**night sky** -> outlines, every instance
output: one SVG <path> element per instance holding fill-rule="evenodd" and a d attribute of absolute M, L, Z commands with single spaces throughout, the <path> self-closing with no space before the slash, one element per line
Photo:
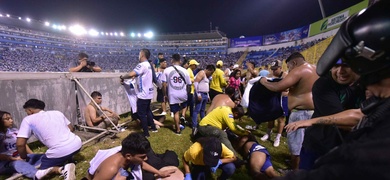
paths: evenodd
<path fill-rule="evenodd" d="M 100 31 L 122 31 L 126 33 L 152 31 L 156 33 L 167 33 L 201 31 L 206 31 L 210 29 L 210 21 L 214 30 L 217 25 L 220 30 L 226 33 L 229 38 L 234 38 L 243 35 L 247 37 L 252 36 L 264 35 L 296 28 L 316 21 L 322 19 L 320 8 L 317 0 L 195 0 L 191 1 L 185 0 L 139 0 L 135 1 L 127 0 L 0 0 L 0 13 L 26 17 L 36 20 L 47 20 L 54 23 L 62 23 L 68 26 L 77 23 L 81 24 L 88 28 L 94 28 Z M 326 15 L 329 16 L 337 12 L 355 4 L 361 2 L 361 0 L 322 0 Z"/>

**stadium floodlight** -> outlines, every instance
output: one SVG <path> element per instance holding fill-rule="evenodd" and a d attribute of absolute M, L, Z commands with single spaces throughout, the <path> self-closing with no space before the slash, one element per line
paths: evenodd
<path fill-rule="evenodd" d="M 142 36 L 141 33 L 138 33 L 138 37 L 141 37 Z"/>
<path fill-rule="evenodd" d="M 52 27 L 53 29 L 57 29 L 57 25 L 53 24 Z"/>
<path fill-rule="evenodd" d="M 114 33 L 110 32 L 110 36 L 114 35 L 112 34 Z"/>
<path fill-rule="evenodd" d="M 62 24 L 61 29 L 66 30 L 67 28 L 64 24 L 63 26 Z"/>
<path fill-rule="evenodd" d="M 19 17 L 17 18 L 20 20 L 23 18 Z"/>
<path fill-rule="evenodd" d="M 50 26 L 50 23 L 46 21 L 45 24 L 45 26 Z"/>
<path fill-rule="evenodd" d="M 8 14 L 5 15 L 8 17 L 10 17 L 10 15 Z"/>
<path fill-rule="evenodd" d="M 118 33 L 116 32 L 113 33 L 115 34 L 113 35 L 118 36 Z"/>
<path fill-rule="evenodd" d="M 104 34 L 108 36 L 109 35 L 107 32 Z"/>
<path fill-rule="evenodd" d="M 122 36 L 123 38 L 124 34 L 123 32 L 122 32 L 120 32 L 120 36 Z"/>
<path fill-rule="evenodd" d="M 135 37 L 135 33 L 132 32 L 130 35 L 131 37 Z"/>
<path fill-rule="evenodd" d="M 2 13 L 1 15 L 0 13 L 0 17 L 3 17 Z"/>
<path fill-rule="evenodd" d="M 100 32 L 101 35 L 104 35 L 104 32 Z"/>
<path fill-rule="evenodd" d="M 154 36 L 153 32 L 150 31 L 146 33 L 145 32 L 144 37 L 148 38 L 152 38 Z"/>
<path fill-rule="evenodd" d="M 84 35 L 88 33 L 87 32 L 84 27 L 81 26 L 77 24 L 77 25 L 70 26 L 69 28 L 70 32 L 78 36 L 80 35 Z"/>
<path fill-rule="evenodd" d="M 89 35 L 94 36 L 98 36 L 99 35 L 98 31 L 97 31 L 94 29 L 90 29 L 89 31 Z"/>
<path fill-rule="evenodd" d="M 31 22 L 31 19 L 30 18 L 26 18 L 27 23 L 28 22 Z"/>

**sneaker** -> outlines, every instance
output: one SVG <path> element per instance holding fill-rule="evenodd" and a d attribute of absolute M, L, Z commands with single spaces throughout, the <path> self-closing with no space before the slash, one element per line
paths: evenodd
<path fill-rule="evenodd" d="M 185 130 L 185 126 L 180 124 L 180 130 L 181 132 L 184 128 Z"/>
<path fill-rule="evenodd" d="M 151 130 L 152 133 L 157 133 L 158 132 L 157 128 L 156 130 Z"/>
<path fill-rule="evenodd" d="M 179 132 L 175 131 L 175 134 L 180 136 L 181 134 L 181 129 Z"/>
<path fill-rule="evenodd" d="M 76 166 L 75 165 L 74 163 L 69 163 L 64 166 L 62 171 L 61 172 L 62 175 L 60 175 L 64 177 L 64 180 L 76 180 L 75 171 Z"/>
<path fill-rule="evenodd" d="M 269 135 L 267 134 L 265 134 L 262 138 L 261 136 L 261 140 L 264 141 L 268 140 L 269 139 Z"/>
<path fill-rule="evenodd" d="M 51 167 L 43 170 L 37 170 L 37 171 L 35 175 L 36 179 L 41 179 L 52 171 L 53 168 Z"/>
<path fill-rule="evenodd" d="M 273 144 L 274 147 L 278 147 L 280 144 L 280 138 L 276 138 Z"/>
<path fill-rule="evenodd" d="M 183 117 L 180 117 L 180 120 L 181 124 L 185 125 L 186 124 L 186 120 L 185 117 L 181 116 Z"/>
<path fill-rule="evenodd" d="M 159 115 L 162 116 L 163 116 L 167 114 L 166 112 L 163 112 Z"/>
<path fill-rule="evenodd" d="M 175 113 L 171 112 L 171 117 L 174 118 L 174 114 Z"/>

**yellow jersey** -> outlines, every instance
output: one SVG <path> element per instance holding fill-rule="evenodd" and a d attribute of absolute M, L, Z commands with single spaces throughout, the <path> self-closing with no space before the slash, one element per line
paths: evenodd
<path fill-rule="evenodd" d="M 184 159 L 186 162 L 190 162 L 195 165 L 205 165 L 203 161 L 203 148 L 200 143 L 196 142 L 194 144 L 190 146 L 190 148 L 186 151 L 184 153 Z M 234 153 L 223 144 L 221 143 L 222 144 L 222 148 L 221 159 L 225 159 L 234 158 Z"/>
<path fill-rule="evenodd" d="M 222 93 L 223 92 L 222 88 L 227 86 L 227 83 L 225 78 L 224 73 L 221 69 L 217 68 L 216 69 L 212 76 L 212 80 L 210 82 L 210 89 L 212 89 L 214 90 Z"/>

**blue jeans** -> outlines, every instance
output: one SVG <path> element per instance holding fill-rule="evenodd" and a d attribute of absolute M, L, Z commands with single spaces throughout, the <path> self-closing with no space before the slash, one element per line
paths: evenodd
<path fill-rule="evenodd" d="M 143 131 L 144 136 L 150 136 L 148 126 L 151 126 L 152 130 L 156 130 L 156 127 L 153 120 L 153 114 L 150 108 L 151 100 L 149 99 L 138 99 L 137 102 L 137 113 L 139 117 Z"/>
<path fill-rule="evenodd" d="M 37 171 L 38 170 L 34 167 L 41 164 L 41 159 L 44 154 L 27 154 L 28 158 L 29 156 L 29 161 L 27 162 L 22 160 L 14 161 L 1 161 L 0 164 L 0 174 L 12 174 L 17 172 L 18 173 L 22 174 L 27 177 L 30 178 L 34 178 Z"/>
<path fill-rule="evenodd" d="M 56 158 L 48 158 L 46 155 L 42 156 L 41 161 L 41 165 L 39 169 L 42 170 L 52 167 L 58 167 L 62 166 L 66 163 L 72 163 L 74 162 L 73 157 L 76 153 L 77 154 L 80 150 L 81 149 L 77 150 L 68 155 L 66 155 L 62 157 Z"/>
<path fill-rule="evenodd" d="M 192 127 L 197 127 L 198 123 L 198 114 L 200 114 L 200 119 L 203 119 L 205 115 L 205 110 L 206 104 L 208 100 L 208 94 L 206 93 L 200 93 L 202 98 L 200 102 L 199 100 L 198 102 L 197 97 L 198 99 L 197 95 L 194 95 L 195 101 L 195 107 L 194 111 L 192 115 Z"/>
<path fill-rule="evenodd" d="M 191 171 L 191 175 L 193 180 L 205 180 L 211 178 L 211 173 L 210 168 L 209 166 L 193 165 Z M 227 164 L 223 164 L 219 166 L 219 169 L 222 169 L 222 172 L 220 176 L 219 175 L 219 179 L 224 180 L 225 180 L 232 176 L 234 173 L 236 169 L 235 165 L 233 163 L 229 163 Z"/>

